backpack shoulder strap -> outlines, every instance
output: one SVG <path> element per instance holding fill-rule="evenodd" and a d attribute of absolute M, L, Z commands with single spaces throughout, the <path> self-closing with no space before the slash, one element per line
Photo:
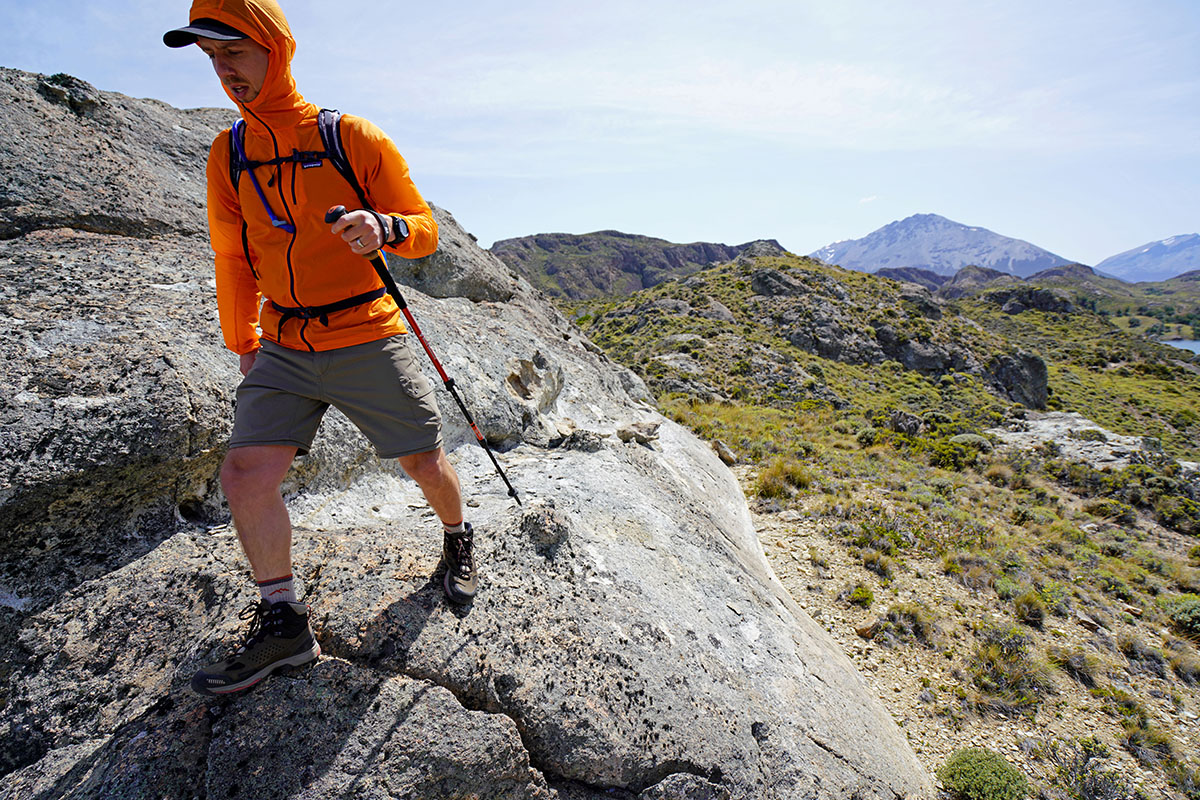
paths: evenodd
<path fill-rule="evenodd" d="M 244 142 L 244 123 L 243 119 L 237 119 L 230 128 L 229 157 L 229 169 L 232 186 L 236 194 L 238 188 L 241 174 L 246 168 L 245 160 L 240 156 L 243 147 L 238 146 L 240 142 Z"/>
<path fill-rule="evenodd" d="M 367 209 L 371 208 L 364 191 L 357 178 L 347 156 L 343 145 L 340 127 L 341 114 L 337 110 L 327 109 L 321 109 L 318 114 L 318 127 L 324 149 L 333 165 L 354 190 L 360 200 L 362 208 Z"/>

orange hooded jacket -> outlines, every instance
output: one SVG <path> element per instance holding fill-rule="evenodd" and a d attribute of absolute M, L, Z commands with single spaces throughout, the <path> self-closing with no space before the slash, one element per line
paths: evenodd
<path fill-rule="evenodd" d="M 367 260 L 352 253 L 324 220 L 326 209 L 338 204 L 354 209 L 361 205 L 355 192 L 328 159 L 311 169 L 294 162 L 260 167 L 254 172 L 276 216 L 295 225 L 295 234 L 274 227 L 245 172 L 235 193 L 230 176 L 230 132 L 222 131 L 213 142 L 207 166 L 208 212 L 211 244 L 214 251 L 219 316 L 226 347 L 241 355 L 258 349 L 260 337 L 293 349 L 326 350 L 377 340 L 406 331 L 398 307 L 389 295 L 326 316 L 328 325 L 317 319 L 286 319 L 271 303 L 293 308 L 327 306 L 379 288 L 383 285 Z M 210 18 L 234 27 L 270 51 L 268 69 L 261 91 L 251 102 L 242 103 L 226 90 L 245 120 L 245 154 L 250 161 L 266 161 L 298 151 L 323 151 L 317 124 L 318 106 L 305 101 L 297 91 L 289 66 L 296 46 L 283 12 L 274 0 L 194 0 L 189 19 Z M 342 146 L 374 210 L 404 217 L 410 236 L 391 250 L 407 259 L 431 255 L 437 248 L 437 227 L 430 210 L 410 178 L 407 165 L 392 141 L 366 119 L 345 115 L 341 118 Z"/>

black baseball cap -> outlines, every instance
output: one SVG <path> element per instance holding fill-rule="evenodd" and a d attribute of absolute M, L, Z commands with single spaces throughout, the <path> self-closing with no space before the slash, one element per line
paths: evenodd
<path fill-rule="evenodd" d="M 177 48 L 187 46 L 195 43 L 199 37 L 228 41 L 244 39 L 249 38 L 244 34 L 230 26 L 210 18 L 199 18 L 192 21 L 188 26 L 168 31 L 163 37 L 163 41 L 168 47 Z"/>

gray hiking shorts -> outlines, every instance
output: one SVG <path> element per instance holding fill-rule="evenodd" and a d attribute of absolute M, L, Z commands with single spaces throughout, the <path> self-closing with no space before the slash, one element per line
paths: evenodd
<path fill-rule="evenodd" d="M 229 446 L 280 445 L 297 447 L 302 455 L 309 450 L 325 411 L 331 404 L 344 413 L 373 444 L 380 458 L 390 459 L 441 448 L 440 418 L 431 384 L 419 370 L 406 334 L 380 340 L 326 351 L 311 352 L 289 349 L 264 340 L 250 371 L 237 389 L 234 425 Z"/>

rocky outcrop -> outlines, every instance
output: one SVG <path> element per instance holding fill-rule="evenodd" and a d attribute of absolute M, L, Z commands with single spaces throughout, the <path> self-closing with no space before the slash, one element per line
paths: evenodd
<path fill-rule="evenodd" d="M 1014 353 L 999 354 L 988 365 L 988 373 L 1005 391 L 1013 400 L 1033 409 L 1045 409 L 1048 396 L 1048 371 L 1043 358 L 1033 353 L 1018 350 Z"/>
<path fill-rule="evenodd" d="M 966 266 L 959 270 L 952 278 L 936 290 L 936 296 L 943 299 L 955 299 L 975 294 L 988 287 L 1019 285 L 1024 283 L 1021 278 L 998 270 L 975 266 Z"/>
<path fill-rule="evenodd" d="M 1074 313 L 1076 307 L 1063 292 L 1031 286 L 1018 286 L 985 293 L 982 298 L 1001 307 L 1005 314 L 1017 314 L 1030 310 L 1052 313 Z"/>
<path fill-rule="evenodd" d="M 466 485 L 484 575 L 482 592 L 469 609 L 450 608 L 440 595 L 437 526 L 414 484 L 374 456 L 346 419 L 331 411 L 309 456 L 298 459 L 283 488 L 295 522 L 295 567 L 325 654 L 315 666 L 232 699 L 202 701 L 185 691 L 192 670 L 227 653 L 253 589 L 215 479 L 238 375 L 216 332 L 211 266 L 198 208 L 167 225 L 171 203 L 113 204 L 101 233 L 82 217 L 62 217 L 50 196 L 30 195 L 18 212 L 7 206 L 10 239 L 0 243 L 0 324 L 3 464 L 0 563 L 0 798 L 382 797 L 622 798 L 891 798 L 928 795 L 931 784 L 894 724 L 829 636 L 797 607 L 767 566 L 737 482 L 709 447 L 655 412 L 639 379 L 609 362 L 527 284 L 497 266 L 442 212 L 443 250 L 424 265 L 396 265 L 412 310 L 522 496 L 515 507 L 449 398 L 439 391 L 448 450 Z M 17 100 L 8 119 L 33 137 L 40 129 L 20 114 L 58 116 L 54 134 L 114 160 L 95 168 L 111 178 L 113 197 L 134 191 L 120 182 L 145 180 L 97 118 L 123 110 L 132 129 L 154 130 L 142 117 L 210 118 L 84 88 L 76 101 L 38 93 L 45 78 L 7 71 L 3 90 Z M 155 148 L 181 151 L 213 134 L 170 123 Z M 202 156 L 184 164 L 187 184 L 202 181 Z"/>

